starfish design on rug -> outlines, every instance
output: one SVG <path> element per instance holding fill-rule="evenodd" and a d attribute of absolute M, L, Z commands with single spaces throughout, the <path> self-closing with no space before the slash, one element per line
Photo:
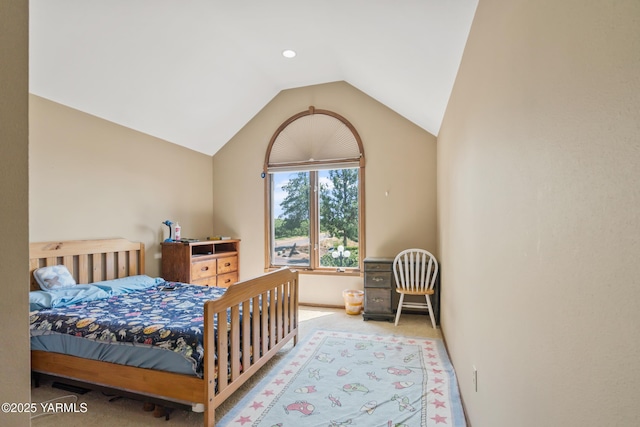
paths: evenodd
<path fill-rule="evenodd" d="M 434 401 L 432 402 L 436 408 L 446 408 L 445 403 L 444 401 L 439 401 L 438 399 L 434 399 Z"/>
<path fill-rule="evenodd" d="M 436 423 L 437 424 L 442 423 L 447 424 L 446 419 L 448 417 L 444 417 L 436 414 L 435 417 L 430 418 L 433 419 Z"/>
<path fill-rule="evenodd" d="M 240 418 L 236 420 L 236 422 L 242 424 L 240 425 L 244 425 L 246 423 L 250 423 L 251 421 L 250 417 L 246 417 L 242 416 Z"/>

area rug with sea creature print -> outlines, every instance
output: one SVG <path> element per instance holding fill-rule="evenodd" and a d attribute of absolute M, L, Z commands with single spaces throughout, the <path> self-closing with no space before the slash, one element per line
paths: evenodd
<path fill-rule="evenodd" d="M 298 345 L 230 411 L 216 425 L 227 427 L 255 426 L 264 427 L 313 427 L 361 426 L 365 427 L 438 426 L 466 427 L 455 374 L 441 339 L 393 336 L 363 335 L 352 332 L 314 331 L 305 342 Z"/>

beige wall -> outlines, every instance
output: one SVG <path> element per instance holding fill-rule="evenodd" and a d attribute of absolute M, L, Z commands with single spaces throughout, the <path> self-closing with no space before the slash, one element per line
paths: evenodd
<path fill-rule="evenodd" d="M 0 216 L 3 226 L 3 243 L 0 247 L 0 284 L 2 291 L 0 302 L 0 335 L 2 339 L 0 352 L 0 402 L 30 402 L 30 377 L 28 327 L 28 243 L 28 84 L 28 2 L 20 0 L 3 0 L 0 5 Z M 0 426 L 29 426 L 30 422 L 28 413 L 0 413 Z"/>
<path fill-rule="evenodd" d="M 640 389 L 640 238 L 640 117 L 640 3 L 635 0 L 587 2 L 581 1 L 480 1 L 438 141 L 438 198 L 439 244 L 442 267 L 442 324 L 471 423 L 475 427 L 550 426 L 631 426 L 640 423 L 638 396 Z M 478 392 L 472 388 L 472 364 L 478 368 Z"/>
<path fill-rule="evenodd" d="M 183 237 L 204 237 L 212 233 L 212 188 L 211 157 L 132 130 L 36 96 L 30 95 L 30 145 L 29 154 L 30 196 L 30 241 L 40 241 L 123 237 L 131 240 L 144 242 L 146 246 L 146 273 L 153 276 L 160 275 L 160 242 L 168 236 L 168 228 L 161 223 L 167 219 L 180 222 Z"/>
<path fill-rule="evenodd" d="M 284 120 L 312 105 L 319 109 L 332 110 L 342 115 L 353 124 L 362 138 L 365 153 L 366 251 L 367 256 L 393 256 L 402 249 L 412 246 L 423 247 L 434 252 L 436 247 L 436 154 L 435 137 L 400 116 L 347 83 L 339 82 L 282 91 L 267 105 L 213 157 L 214 207 L 214 228 L 217 233 L 228 234 L 241 238 L 241 274 L 243 279 L 262 274 L 264 270 L 264 181 L 260 176 L 269 139 Z M 305 274 L 301 280 L 301 301 L 335 305 L 343 305 L 342 290 L 346 288 L 362 288 L 362 277 L 311 276 Z"/>

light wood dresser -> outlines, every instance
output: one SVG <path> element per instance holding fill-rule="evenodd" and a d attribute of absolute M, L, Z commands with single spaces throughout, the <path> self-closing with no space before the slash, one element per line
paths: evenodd
<path fill-rule="evenodd" d="M 207 286 L 228 287 L 239 280 L 239 250 L 240 240 L 234 239 L 230 240 L 210 240 L 184 243 L 180 242 L 162 242 L 162 277 L 166 280 Z"/>

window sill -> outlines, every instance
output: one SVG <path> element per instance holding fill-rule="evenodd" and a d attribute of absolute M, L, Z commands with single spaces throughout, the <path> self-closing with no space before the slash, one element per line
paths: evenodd
<path fill-rule="evenodd" d="M 317 270 L 313 270 L 301 268 L 296 268 L 292 266 L 288 266 L 292 270 L 297 271 L 301 274 L 310 275 L 319 275 L 342 276 L 362 276 L 360 269 L 353 269 L 341 271 L 328 269 Z M 277 270 L 283 267 L 271 267 L 266 269 L 265 268 L 265 272 L 269 272 Z"/>

